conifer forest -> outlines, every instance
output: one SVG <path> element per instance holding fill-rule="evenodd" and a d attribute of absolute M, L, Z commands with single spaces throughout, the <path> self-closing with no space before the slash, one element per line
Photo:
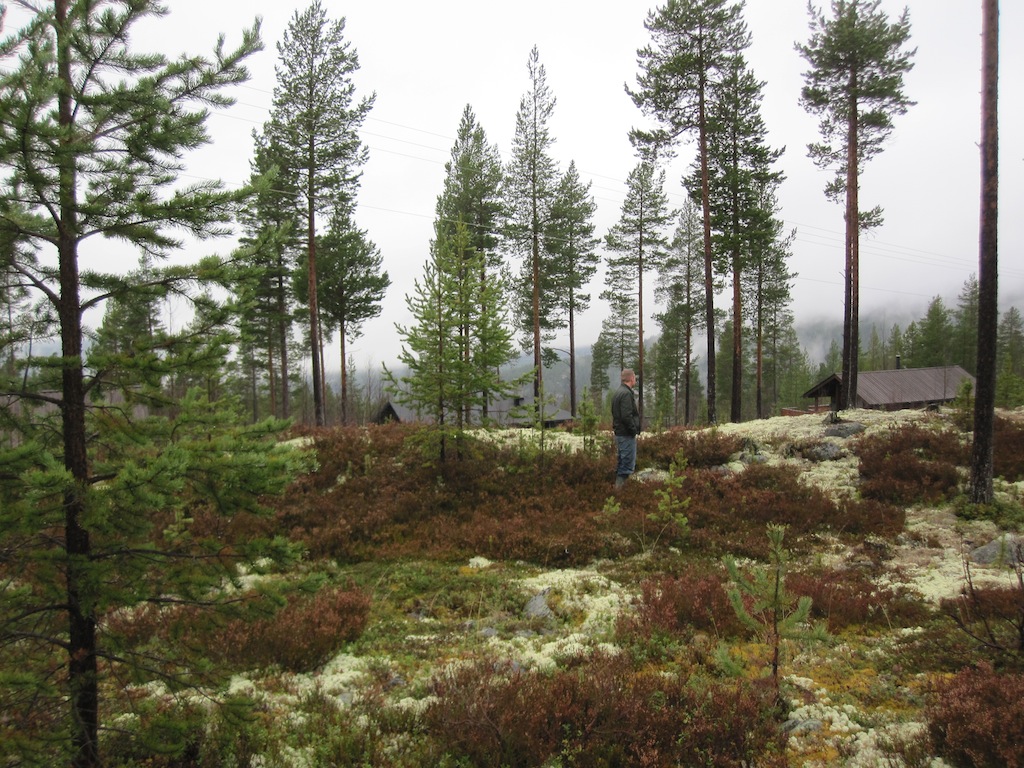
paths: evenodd
<path fill-rule="evenodd" d="M 743 0 L 665 0 L 635 14 L 645 40 L 622 78 L 635 125 L 623 139 L 634 159 L 613 224 L 602 224 L 594 178 L 555 149 L 558 97 L 539 45 L 522 51 L 512 141 L 502 146 L 466 103 L 435 193 L 431 234 L 415 263 L 395 264 L 361 220 L 360 198 L 371 155 L 365 125 L 386 93 L 373 90 L 340 2 L 299 3 L 272 38 L 259 20 L 226 30 L 206 52 L 182 38 L 173 55 L 142 45 L 138 29 L 166 24 L 176 3 L 156 0 L 15 0 L 0 11 L 0 767 L 175 768 L 702 766 L 1024 766 L 1024 327 L 1020 307 L 1000 304 L 1000 278 L 1020 281 L 1016 253 L 998 258 L 999 2 L 979 0 L 978 255 L 956 294 L 933 296 L 922 313 L 861 311 L 862 242 L 883 226 L 868 162 L 901 149 L 893 139 L 923 97 L 908 85 L 918 57 L 911 11 L 892 13 L 878 0 L 813 1 L 789 45 L 803 68 L 791 102 L 818 126 L 810 146 L 773 145 Z M 840 224 L 843 301 L 829 321 L 802 324 L 793 296 L 795 228 L 781 213 L 784 153 L 805 153 Z M 186 164 L 196 150 L 218 147 L 211 120 L 232 113 L 259 57 L 274 59 L 271 107 L 254 128 L 244 184 L 196 176 Z M 624 368 L 633 368 L 642 423 L 635 474 L 617 488 L 609 405 Z M 882 391 L 874 381 L 921 374 L 959 382 L 941 393 Z M 358 362 L 353 345 L 373 345 L 382 318 L 402 351 L 370 367 Z"/>

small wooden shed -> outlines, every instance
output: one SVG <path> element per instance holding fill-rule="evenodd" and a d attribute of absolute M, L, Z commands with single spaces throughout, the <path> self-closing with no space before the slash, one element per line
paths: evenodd
<path fill-rule="evenodd" d="M 897 410 L 911 408 L 919 408 L 947 403 L 956 398 L 964 381 L 969 381 L 973 389 L 976 380 L 959 365 L 927 368 L 902 368 L 879 371 L 862 372 L 858 374 L 856 408 L 883 410 Z M 842 382 L 841 374 L 833 373 L 804 393 L 803 398 L 814 398 L 816 407 L 820 399 L 829 398 L 833 411 L 838 410 L 839 394 Z"/>

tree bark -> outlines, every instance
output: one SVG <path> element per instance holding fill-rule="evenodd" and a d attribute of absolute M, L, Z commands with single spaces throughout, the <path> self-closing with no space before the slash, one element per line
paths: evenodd
<path fill-rule="evenodd" d="M 707 414 L 708 422 L 713 425 L 717 423 L 716 402 L 716 374 L 714 298 L 713 265 L 710 201 L 705 93 L 706 85 L 702 80 L 699 96 L 699 134 L 698 138 L 700 159 L 704 257 L 704 275 L 706 303 L 707 355 Z"/>
<path fill-rule="evenodd" d="M 840 408 L 845 409 L 856 407 L 859 345 L 859 196 L 858 129 L 859 125 L 858 102 L 856 95 L 857 72 L 853 70 L 850 75 L 849 91 L 850 95 L 850 112 L 848 118 L 847 145 L 846 212 L 846 262 L 843 364 Z"/>
<path fill-rule="evenodd" d="M 88 568 L 92 552 L 89 531 L 83 526 L 84 506 L 83 497 L 88 481 L 88 466 L 79 274 L 77 260 L 77 170 L 73 152 L 63 152 L 59 157 L 59 197 L 58 248 L 60 295 L 57 308 L 61 327 L 62 351 L 62 421 L 64 464 L 73 481 L 64 494 L 65 531 L 65 579 L 69 627 L 68 650 L 68 671 L 74 768 L 86 768 L 99 765 L 98 740 L 98 691 L 96 645 L 96 621 L 88 589 Z M 71 96 L 72 77 L 68 13 L 69 0 L 55 0 L 58 78 L 64 85 L 58 94 L 58 117 L 62 132 L 61 141 L 66 144 L 74 141 L 74 107 Z"/>
<path fill-rule="evenodd" d="M 319 327 L 319 318 L 317 292 L 316 254 L 315 231 L 315 193 L 313 173 L 311 169 L 308 174 L 307 185 L 308 287 L 308 299 L 310 318 L 310 337 L 313 378 L 314 419 L 315 425 L 322 428 L 326 422 L 325 415 Z M 309 149 L 309 158 L 311 165 L 315 156 L 311 138 Z"/>
<path fill-rule="evenodd" d="M 993 498 L 993 435 L 998 317 L 998 233 L 997 229 L 998 211 L 998 0 L 983 0 L 982 139 L 979 281 L 977 369 L 971 473 L 971 501 L 980 504 L 992 503 Z"/>

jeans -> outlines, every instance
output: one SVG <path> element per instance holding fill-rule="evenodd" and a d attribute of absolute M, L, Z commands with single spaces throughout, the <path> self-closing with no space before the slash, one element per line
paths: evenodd
<path fill-rule="evenodd" d="M 635 469 L 637 440 L 635 436 L 623 436 L 615 435 L 617 447 L 618 460 L 616 472 L 617 476 L 623 477 L 627 477 L 633 473 Z"/>

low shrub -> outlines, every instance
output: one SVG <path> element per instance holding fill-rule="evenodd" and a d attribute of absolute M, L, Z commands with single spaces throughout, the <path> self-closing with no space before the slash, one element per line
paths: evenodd
<path fill-rule="evenodd" d="M 861 438 L 854 445 L 854 452 L 859 456 L 860 490 L 864 498 L 897 504 L 932 503 L 951 498 L 956 493 L 960 478 L 958 468 L 967 462 L 967 448 L 955 431 L 930 428 L 917 424 L 906 424 L 892 427 L 882 433 Z"/>
<path fill-rule="evenodd" d="M 673 495 L 683 506 L 688 523 L 685 535 L 673 528 L 670 536 L 657 536 L 660 483 L 632 481 L 615 493 L 615 513 L 602 514 L 613 491 L 614 456 L 560 451 L 525 451 L 477 442 L 464 460 L 440 465 L 426 463 L 418 452 L 406 449 L 397 437 L 413 433 L 389 428 L 383 438 L 372 428 L 318 433 L 317 442 L 323 477 L 300 480 L 277 505 L 276 526 L 304 545 L 312 558 L 325 557 L 345 562 L 415 557 L 453 561 L 480 555 L 491 559 L 531 561 L 548 567 L 578 565 L 598 558 L 628 556 L 657 543 L 716 557 L 726 554 L 763 559 L 767 554 L 763 531 L 766 523 L 787 525 L 796 550 L 803 535 L 819 531 L 891 537 L 903 529 L 903 511 L 879 501 L 842 501 L 840 507 L 822 491 L 799 481 L 798 469 L 755 463 L 740 472 L 727 472 L 718 467 L 742 444 L 714 430 L 695 431 L 675 430 L 645 437 L 651 462 L 686 457 L 681 484 Z M 354 445 L 372 448 L 371 459 L 358 460 Z"/>
<path fill-rule="evenodd" d="M 640 586 L 640 593 L 633 612 L 626 614 L 620 619 L 619 630 L 622 634 L 648 636 L 655 634 L 675 635 L 683 638 L 692 637 L 695 632 L 704 632 L 720 638 L 736 636 L 742 632 L 742 627 L 731 605 L 726 591 L 724 572 L 690 565 L 677 575 L 664 575 L 644 580 Z"/>
<path fill-rule="evenodd" d="M 667 469 L 681 457 L 686 460 L 686 465 L 693 468 L 710 468 L 728 463 L 733 455 L 739 452 L 744 445 L 741 437 L 725 434 L 716 429 L 703 429 L 695 430 L 680 428 L 674 428 L 656 434 L 644 435 L 638 442 L 637 453 L 639 466 Z"/>
<path fill-rule="evenodd" d="M 784 741 L 767 691 L 748 683 L 728 683 L 637 673 L 623 654 L 615 656 L 595 655 L 570 668 L 543 675 L 482 662 L 463 666 L 434 681 L 432 688 L 434 699 L 423 716 L 427 736 L 436 746 L 437 752 L 462 764 L 485 767 L 566 764 L 577 766 L 670 766 L 679 765 L 732 766 L 755 763 L 760 766 L 785 766 Z"/>
<path fill-rule="evenodd" d="M 220 674 L 229 674 L 233 671 L 275 665 L 291 671 L 310 671 L 328 660 L 346 643 L 358 638 L 366 627 L 371 599 L 360 590 L 349 588 L 321 588 L 312 595 L 292 594 L 278 611 L 269 610 L 268 602 L 254 595 L 242 596 L 236 604 L 219 610 L 191 604 L 160 606 L 148 604 L 131 611 L 123 611 L 106 618 L 104 628 L 111 642 L 137 648 L 147 643 L 158 645 L 166 657 L 174 656 L 168 649 L 187 658 L 205 658 L 220 664 Z"/>
<path fill-rule="evenodd" d="M 250 668 L 274 665 L 293 672 L 308 672 L 325 663 L 347 643 L 358 638 L 365 628 L 370 608 L 370 598 L 361 591 L 344 588 L 324 588 L 309 596 L 292 596 L 284 607 L 272 616 L 254 621 L 235 619 L 207 640 L 209 652 L 216 659 L 227 661 L 237 668 Z"/>
<path fill-rule="evenodd" d="M 996 417 L 993 426 L 993 474 L 1010 482 L 1018 482 L 1024 478 L 1024 423 L 1006 418 Z"/>
<path fill-rule="evenodd" d="M 986 664 L 976 668 L 963 670 L 938 688 L 933 701 L 927 709 L 928 728 L 936 753 L 956 766 L 979 768 L 1021 768 L 1024 764 L 1024 680 L 1023 674 L 999 674 Z"/>
<path fill-rule="evenodd" d="M 825 620 L 829 631 L 835 633 L 850 627 L 915 627 L 928 618 L 931 612 L 924 603 L 904 590 L 881 586 L 868 574 L 858 570 L 825 568 L 802 572 L 789 572 L 786 583 L 787 589 L 795 594 L 808 596 L 812 599 L 811 618 Z"/>
<path fill-rule="evenodd" d="M 871 499 L 844 499 L 838 503 L 836 515 L 831 526 L 834 531 L 860 537 L 875 535 L 890 539 L 895 537 L 904 531 L 906 520 L 906 509 L 888 502 Z"/>
<path fill-rule="evenodd" d="M 1003 665 L 1024 669 L 1024 582 L 1015 587 L 979 587 L 969 580 L 962 594 L 955 598 L 940 601 L 940 611 L 952 620 L 959 629 L 968 636 L 978 650 L 989 655 L 993 660 Z"/>

